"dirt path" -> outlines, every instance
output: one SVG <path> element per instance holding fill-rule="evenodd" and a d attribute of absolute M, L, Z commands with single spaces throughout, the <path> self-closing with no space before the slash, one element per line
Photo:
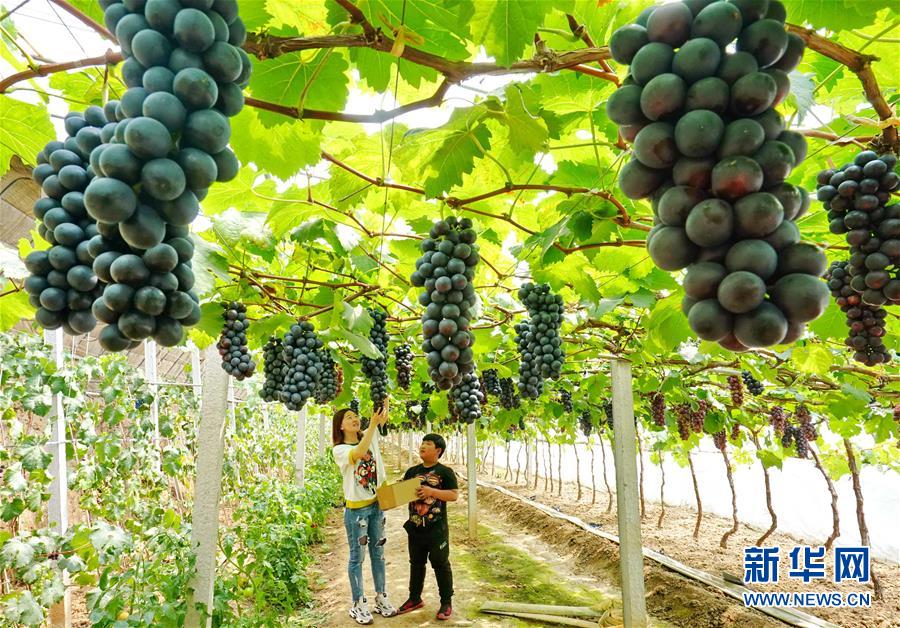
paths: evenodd
<path fill-rule="evenodd" d="M 467 539 L 465 495 L 461 492 L 460 500 L 450 506 L 451 554 L 454 578 L 454 616 L 450 621 L 440 622 L 435 619 L 438 603 L 436 582 L 429 566 L 423 595 L 426 605 L 423 609 L 388 620 L 375 615 L 375 623 L 393 626 L 532 626 L 536 624 L 509 618 L 493 617 L 479 613 L 478 608 L 487 600 L 590 606 L 607 613 L 602 626 L 621 626 L 620 593 L 611 581 L 601 581 L 589 574 L 576 570 L 571 558 L 527 529 L 515 525 L 507 519 L 482 515 L 478 541 Z M 318 548 L 316 564 L 308 571 L 315 598 L 315 619 L 307 619 L 307 624 L 323 627 L 354 625 L 347 613 L 350 602 L 349 586 L 346 575 L 348 550 L 340 511 L 335 511 L 329 520 L 325 543 Z M 405 508 L 388 511 L 386 558 L 389 594 L 397 607 L 407 598 L 409 573 L 406 534 L 402 527 L 406 514 Z M 373 586 L 368 558 L 364 565 L 364 579 L 367 596 L 373 600 Z M 653 626 L 667 626 L 665 622 L 654 622 Z"/>

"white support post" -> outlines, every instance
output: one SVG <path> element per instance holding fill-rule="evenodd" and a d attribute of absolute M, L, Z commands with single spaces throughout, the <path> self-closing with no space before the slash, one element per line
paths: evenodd
<path fill-rule="evenodd" d="M 318 455 L 320 458 L 325 455 L 328 445 L 327 422 L 325 413 L 318 415 Z"/>
<path fill-rule="evenodd" d="M 228 426 L 229 430 L 232 435 L 235 435 L 237 427 L 236 424 L 235 398 L 234 393 L 234 379 L 230 375 L 227 379 L 227 404 Z"/>
<path fill-rule="evenodd" d="M 407 466 L 409 467 L 413 466 L 414 462 L 414 454 L 415 446 L 414 442 L 415 436 L 411 430 L 408 434 L 408 441 L 409 443 L 407 461 Z"/>
<path fill-rule="evenodd" d="M 58 393 L 53 395 L 52 407 L 47 417 L 51 427 L 51 439 L 48 446 L 52 459 L 49 471 L 52 476 L 50 498 L 48 506 L 48 521 L 54 531 L 64 533 L 68 527 L 68 494 L 66 449 L 67 433 L 62 394 Z M 71 599 L 68 584 L 68 574 L 64 571 L 63 578 L 65 592 L 62 599 L 50 608 L 50 624 L 52 628 L 69 628 L 71 624 Z M 44 332 L 45 341 L 52 347 L 54 363 L 58 369 L 64 367 L 64 338 L 62 328 Z"/>
<path fill-rule="evenodd" d="M 469 539 L 477 539 L 478 512 L 477 499 L 476 445 L 476 435 L 474 422 L 467 425 L 467 474 L 468 496 L 468 527 Z"/>
<path fill-rule="evenodd" d="M 306 437 L 307 407 L 305 404 L 297 415 L 296 432 L 295 457 L 294 464 L 295 478 L 295 482 L 298 487 L 302 489 L 304 487 L 305 479 Z"/>
<path fill-rule="evenodd" d="M 144 367 L 145 375 L 151 395 L 153 396 L 153 400 L 150 406 L 150 415 L 154 430 L 154 444 L 158 451 L 160 438 L 159 427 L 158 400 L 157 350 L 157 344 L 154 340 L 148 339 L 144 341 Z"/>
<path fill-rule="evenodd" d="M 191 374 L 194 393 L 196 397 L 201 397 L 201 373 L 200 352 L 198 347 L 191 340 L 189 343 L 191 354 Z"/>
<path fill-rule="evenodd" d="M 201 397 L 202 403 L 200 420 L 197 432 L 196 476 L 194 486 L 194 504 L 192 521 L 191 544 L 196 556 L 195 569 L 190 586 L 193 590 L 193 599 L 188 608 L 185 624 L 188 628 L 211 627 L 211 616 L 215 578 L 219 517 L 219 503 L 221 495 L 227 404 L 227 375 L 219 364 L 220 359 L 216 346 L 212 345 L 205 351 L 202 373 Z M 197 609 L 197 604 L 206 608 L 206 620 Z"/>
<path fill-rule="evenodd" d="M 631 364 L 627 361 L 616 359 L 611 361 L 612 396 L 614 425 L 614 437 L 613 448 L 616 477 L 618 524 L 620 543 L 620 568 L 622 587 L 624 625 L 636 628 L 646 626 L 647 621 L 643 572 L 643 562 L 636 459 L 635 434 Z"/>

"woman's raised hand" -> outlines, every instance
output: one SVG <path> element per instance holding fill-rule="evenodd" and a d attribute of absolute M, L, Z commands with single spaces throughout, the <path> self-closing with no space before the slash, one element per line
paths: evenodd
<path fill-rule="evenodd" d="M 379 425 L 383 425 L 387 423 L 388 417 L 389 402 L 388 399 L 385 399 L 382 404 L 380 408 L 376 411 L 373 417 L 373 421 Z"/>

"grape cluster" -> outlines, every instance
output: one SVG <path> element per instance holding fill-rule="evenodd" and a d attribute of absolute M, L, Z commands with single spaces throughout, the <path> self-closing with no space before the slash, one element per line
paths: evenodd
<path fill-rule="evenodd" d="M 721 451 L 725 451 L 727 443 L 727 438 L 725 430 L 721 430 L 716 432 L 712 434 L 714 445 Z"/>
<path fill-rule="evenodd" d="M 773 406 L 769 412 L 769 422 L 776 434 L 784 434 L 787 424 L 785 410 L 780 406 Z"/>
<path fill-rule="evenodd" d="M 727 379 L 729 389 L 731 397 L 732 405 L 735 407 L 741 407 L 744 401 L 742 380 L 734 375 L 729 375 Z"/>
<path fill-rule="evenodd" d="M 360 407 L 360 401 L 357 397 L 353 397 L 350 402 L 349 407 L 351 411 L 355 414 L 359 415 Z"/>
<path fill-rule="evenodd" d="M 282 340 L 273 336 L 274 337 L 270 337 L 263 349 L 264 382 L 259 395 L 267 402 L 271 402 L 280 401 L 280 393 L 282 386 L 283 379 L 287 372 L 287 368 L 283 358 L 283 344 Z"/>
<path fill-rule="evenodd" d="M 700 433 L 704 431 L 705 420 L 710 406 L 708 401 L 704 400 L 698 400 L 696 409 L 691 408 L 690 419 L 691 427 L 694 432 Z"/>
<path fill-rule="evenodd" d="M 476 297 L 473 281 L 476 267 L 480 259 L 476 236 L 471 220 L 464 218 L 459 220 L 452 216 L 435 222 L 427 238 L 420 243 L 423 254 L 416 262 L 416 269 L 411 276 L 412 285 L 426 288 L 419 296 L 419 303 L 426 308 L 422 317 L 423 329 L 423 342 L 422 349 L 426 356 L 430 377 L 441 390 L 447 390 L 460 382 L 463 376 L 472 373 L 475 367 L 472 348 L 474 337 L 470 330 L 470 321 L 473 316 Z"/>
<path fill-rule="evenodd" d="M 363 357 L 361 361 L 364 375 L 370 380 L 370 398 L 376 411 L 380 408 L 387 397 L 388 379 L 387 373 L 388 337 L 386 326 L 387 313 L 382 310 L 370 309 L 369 314 L 373 321 L 369 336 L 370 340 L 380 353 L 381 357 L 373 358 Z"/>
<path fill-rule="evenodd" d="M 895 422 L 900 423 L 900 404 L 895 404 L 892 410 L 892 415 Z"/>
<path fill-rule="evenodd" d="M 798 429 L 800 430 L 807 441 L 815 441 L 818 436 L 816 428 L 812 423 L 812 416 L 807 406 L 803 404 L 797 406 L 794 415 L 797 420 L 799 425 Z"/>
<path fill-rule="evenodd" d="M 734 442 L 738 441 L 740 434 L 740 423 L 735 423 L 731 429 L 730 435 L 730 439 Z"/>
<path fill-rule="evenodd" d="M 676 424 L 679 436 L 682 440 L 689 440 L 692 431 L 691 424 L 691 406 L 687 403 L 678 403 L 673 408 L 676 418 Z"/>
<path fill-rule="evenodd" d="M 581 430 L 586 437 L 589 437 L 591 435 L 593 428 L 593 418 L 590 410 L 585 410 L 580 413 L 579 418 L 579 425 Z"/>
<path fill-rule="evenodd" d="M 501 378 L 500 381 L 501 392 L 500 397 L 501 405 L 503 408 L 508 410 L 518 408 L 521 402 L 517 391 L 512 379 L 510 378 Z"/>
<path fill-rule="evenodd" d="M 562 389 L 559 394 L 559 399 L 560 403 L 563 407 L 566 412 L 573 412 L 573 404 L 571 392 L 565 389 Z"/>
<path fill-rule="evenodd" d="M 112 108 L 114 115 L 93 140 L 89 159 L 94 176 L 84 189 L 83 200 L 88 215 L 96 221 L 99 234 L 92 239 L 94 273 L 108 285 L 93 305 L 93 316 L 108 324 L 99 335 L 100 344 L 108 351 L 121 351 L 150 336 L 165 347 L 180 343 L 186 326 L 195 325 L 201 318 L 191 262 L 194 250 L 188 227 L 199 212 L 199 203 L 214 182 L 234 179 L 240 164 L 227 146 L 230 135 L 229 117 L 237 114 L 243 106 L 242 88 L 249 82 L 251 59 L 240 48 L 247 36 L 235 0 L 196 2 L 185 8 L 174 0 L 104 2 L 104 23 L 117 39 L 123 54 L 122 77 L 128 89 Z"/>
<path fill-rule="evenodd" d="M 537 399 L 542 392 L 544 380 L 548 378 L 559 379 L 565 355 L 559 331 L 562 323 L 563 303 L 561 296 L 551 293 L 548 284 L 538 284 L 526 283 L 518 291 L 519 300 L 525 305 L 530 317 L 515 326 L 516 342 L 520 355 L 520 363 L 518 389 L 521 395 L 527 398 Z"/>
<path fill-rule="evenodd" d="M 621 169 L 618 184 L 625 195 L 633 199 L 651 197 L 656 224 L 646 238 L 649 255 L 660 269 L 671 271 L 687 268 L 682 307 L 695 334 L 733 351 L 793 342 L 803 334 L 806 324 L 821 315 L 827 305 L 827 289 L 819 279 L 826 268 L 825 255 L 812 244 L 802 242 L 795 221 L 809 209 L 807 192 L 785 181 L 790 173 L 806 157 L 806 143 L 802 134 L 785 130 L 785 121 L 775 108 L 790 92 L 788 73 L 800 63 L 805 46 L 801 37 L 784 31 L 785 9 L 779 0 L 725 1 L 688 0 L 651 7 L 612 35 L 609 48 L 615 61 L 630 65 L 630 74 L 607 102 L 607 113 L 633 147 L 634 159 Z"/>
<path fill-rule="evenodd" d="M 282 358 L 286 366 L 279 397 L 280 401 L 290 410 L 300 411 L 309 398 L 313 396 L 324 367 L 322 348 L 323 344 L 316 334 L 311 323 L 305 321 L 293 325 L 283 339 L 283 349 Z"/>
<path fill-rule="evenodd" d="M 817 177 L 817 198 L 823 202 L 829 219 L 829 230 L 835 234 L 845 234 L 851 253 L 847 269 L 851 277 L 850 286 L 861 298 L 863 303 L 873 306 L 900 303 L 900 203 L 887 204 L 891 201 L 891 193 L 900 188 L 900 175 L 893 171 L 897 161 L 896 156 L 889 154 L 880 156 L 869 150 L 857 154 L 853 161 L 837 169 L 822 170 Z"/>
<path fill-rule="evenodd" d="M 798 457 L 803 459 L 807 458 L 808 450 L 808 440 L 803 429 L 788 424 L 785 427 L 781 440 L 783 447 L 788 448 L 793 444 L 795 448 Z"/>
<path fill-rule="evenodd" d="M 601 409 L 605 416 L 605 422 L 606 426 L 609 430 L 613 430 L 614 426 L 613 405 L 611 401 L 607 399 L 600 403 Z"/>
<path fill-rule="evenodd" d="M 322 369 L 315 390 L 315 398 L 317 403 L 324 404 L 332 401 L 340 394 L 342 373 L 329 350 L 323 349 L 321 353 Z"/>
<path fill-rule="evenodd" d="M 762 383 L 758 380 L 748 371 L 746 369 L 740 373 L 744 384 L 752 395 L 757 396 L 762 394 L 764 390 Z"/>
<path fill-rule="evenodd" d="M 651 394 L 651 413 L 654 424 L 660 427 L 665 427 L 665 421 L 666 403 L 664 394 L 661 392 L 655 392 Z"/>
<path fill-rule="evenodd" d="M 91 150 L 98 143 L 101 130 L 108 122 L 104 109 L 91 105 L 83 113 L 69 113 L 63 122 L 68 136 L 64 141 L 50 141 L 37 156 L 37 164 L 32 172 L 32 179 L 40 185 L 45 196 L 34 202 L 33 211 L 38 221 L 37 233 L 51 246 L 48 250 L 36 250 L 25 256 L 24 263 L 30 274 L 23 283 L 31 305 L 36 308 L 35 320 L 44 329 L 62 328 L 70 335 L 86 334 L 95 328 L 97 322 L 91 310 L 94 301 L 102 294 L 104 285 L 93 271 L 94 252 L 89 242 L 99 234 L 96 222 L 86 213 L 83 191 L 95 174 L 88 161 Z"/>
<path fill-rule="evenodd" d="M 845 322 L 849 329 L 849 333 L 845 342 L 854 352 L 853 359 L 869 366 L 891 362 L 891 355 L 884 343 L 884 337 L 886 333 L 886 323 L 887 311 L 883 306 L 867 304 L 862 296 L 853 289 L 852 282 L 857 278 L 851 275 L 850 264 L 845 261 L 832 263 L 826 276 L 831 293 L 845 316 Z"/>
<path fill-rule="evenodd" d="M 419 405 L 419 402 L 415 400 L 407 400 L 405 403 L 405 413 L 406 419 L 410 426 L 414 425 L 418 422 L 419 416 L 416 411 L 416 409 Z"/>
<path fill-rule="evenodd" d="M 472 423 L 482 416 L 482 403 L 485 397 L 480 385 L 479 378 L 473 373 L 464 374 L 459 383 L 453 386 L 449 392 L 450 404 L 452 410 L 451 414 L 455 420 L 467 423 Z"/>
<path fill-rule="evenodd" d="M 413 354 L 408 344 L 404 343 L 395 347 L 394 354 L 397 373 L 397 380 L 398 386 L 404 390 L 408 390 L 411 382 Z"/>
<path fill-rule="evenodd" d="M 222 303 L 224 309 L 223 316 L 225 323 L 217 347 L 222 358 L 222 367 L 228 374 L 233 376 L 240 381 L 251 376 L 256 369 L 249 350 L 246 333 L 249 325 L 246 315 L 246 306 L 239 302 Z"/>
<path fill-rule="evenodd" d="M 501 383 L 496 369 L 485 369 L 483 373 L 484 389 L 486 394 L 496 396 L 500 396 L 502 393 Z"/>

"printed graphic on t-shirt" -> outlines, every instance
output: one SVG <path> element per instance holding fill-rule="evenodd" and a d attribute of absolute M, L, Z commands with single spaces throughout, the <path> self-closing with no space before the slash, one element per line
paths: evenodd
<path fill-rule="evenodd" d="M 440 518 L 443 512 L 444 502 L 434 497 L 429 497 L 411 502 L 409 508 L 409 519 L 416 526 L 426 526 L 433 522 L 436 518 Z M 422 484 L 440 490 L 442 487 L 442 479 L 437 473 L 429 472 L 415 476 L 422 479 Z"/>
<path fill-rule="evenodd" d="M 357 465 L 355 474 L 360 487 L 374 495 L 376 491 L 377 477 L 377 463 L 371 451 L 367 451 L 365 455 L 357 461 Z"/>

